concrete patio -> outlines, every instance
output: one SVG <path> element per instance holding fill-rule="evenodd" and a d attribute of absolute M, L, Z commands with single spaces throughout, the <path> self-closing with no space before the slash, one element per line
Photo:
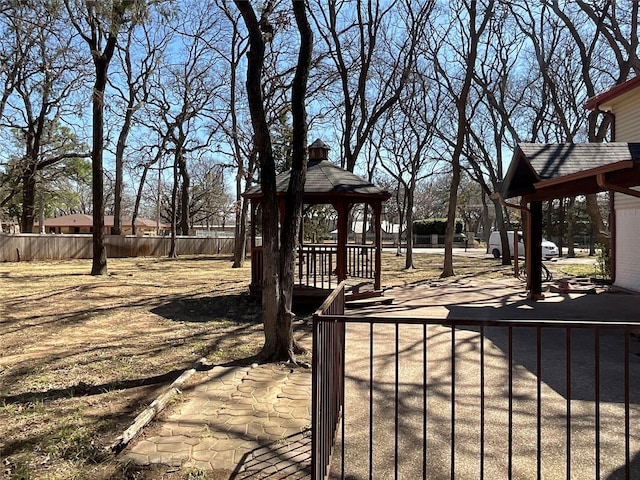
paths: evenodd
<path fill-rule="evenodd" d="M 123 453 L 140 464 L 157 463 L 215 471 L 218 478 L 310 478 L 310 371 L 278 365 L 247 367 L 218 367 L 197 374 L 196 387 L 185 392 L 184 402 L 169 416 L 158 420 L 153 434 L 140 439 Z M 640 296 L 600 291 L 597 295 L 548 293 L 543 301 L 528 301 L 521 282 L 510 277 L 481 283 L 463 279 L 406 286 L 386 292 L 394 297 L 393 305 L 350 311 L 350 315 L 477 319 L 531 319 L 637 321 L 640 315 Z M 429 358 L 428 383 L 429 413 L 427 432 L 429 478 L 449 478 L 451 428 L 450 354 L 451 328 L 429 325 L 426 340 Z M 347 395 L 345 407 L 347 478 L 368 478 L 368 460 L 360 455 L 368 450 L 369 325 L 349 325 L 347 332 Z M 415 449 L 423 443 L 422 400 L 416 389 L 423 377 L 422 326 L 402 326 L 399 342 L 401 355 L 399 386 L 400 409 L 399 478 L 422 477 L 422 458 Z M 477 353 L 480 339 L 476 328 L 456 329 L 457 354 L 456 391 L 456 478 L 478 478 L 478 442 L 479 434 L 477 389 L 479 376 Z M 505 371 L 508 367 L 505 333 L 487 330 L 484 342 L 486 359 L 485 394 L 486 454 L 485 478 L 506 478 L 504 449 L 509 427 L 504 412 L 506 401 Z M 395 335 L 390 325 L 375 325 L 373 365 L 375 383 L 374 478 L 386 478 L 383 468 L 393 467 L 393 424 L 395 372 L 393 360 Z M 531 366 L 535 352 L 527 335 L 517 334 L 514 345 L 514 389 L 520 393 L 513 417 L 514 478 L 529 478 L 536 461 L 531 430 L 531 410 L 536 404 L 526 392 L 537 381 Z M 544 478 L 555 478 L 566 458 L 558 454 L 565 441 L 563 418 L 565 405 L 560 358 L 553 355 L 554 341 L 561 345 L 564 339 L 545 332 L 546 341 L 542 395 L 546 418 L 556 419 L 543 425 Z M 579 453 L 593 444 L 593 429 L 589 424 L 593 411 L 593 384 L 585 380 L 573 388 L 572 407 L 579 433 L 573 436 L 575 478 L 593 477 L 593 460 Z M 607 445 L 617 444 L 622 430 L 616 420 L 620 415 L 619 392 L 604 389 L 601 440 Z M 632 339 L 632 364 L 635 381 L 632 392 L 632 426 L 640 422 L 640 343 Z M 603 457 L 603 478 L 618 478 L 615 473 L 621 462 L 620 452 Z M 640 475 L 637 453 L 640 449 L 640 432 L 633 427 L 631 440 L 634 475 Z M 603 343 L 604 355 L 619 353 L 618 339 Z M 617 366 L 613 363 L 605 366 L 603 376 L 614 379 Z M 590 339 L 576 336 L 574 348 L 584 341 L 588 347 Z M 575 375 L 589 376 L 589 365 Z M 341 464 L 338 449 L 334 466 Z"/>

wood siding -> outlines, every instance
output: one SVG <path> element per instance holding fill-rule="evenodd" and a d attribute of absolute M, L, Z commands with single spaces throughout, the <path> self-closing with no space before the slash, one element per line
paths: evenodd
<path fill-rule="evenodd" d="M 615 207 L 616 222 L 615 247 L 616 251 L 615 258 L 615 285 L 624 288 L 635 291 L 640 291 L 640 257 L 638 253 L 638 246 L 640 242 L 640 198 L 622 194 L 615 193 L 614 203 Z M 622 142 L 640 142 L 640 89 L 637 88 L 614 99 L 609 104 L 602 107 L 613 112 L 615 116 L 615 141 Z"/>
<path fill-rule="evenodd" d="M 615 114 L 615 142 L 636 142 L 640 141 L 640 89 L 636 89 L 618 97 L 609 103 L 600 107 L 601 109 L 610 111 Z"/>
<path fill-rule="evenodd" d="M 627 208 L 625 209 L 616 209 L 616 245 L 615 264 L 616 274 L 615 285 L 627 289 L 635 291 L 640 291 L 640 266 L 638 260 L 638 248 L 640 240 L 640 209 L 636 208 Z"/>
<path fill-rule="evenodd" d="M 52 235 L 20 234 L 16 235 L 0 234 L 0 262 L 44 260 L 87 259 L 92 258 L 92 235 Z M 108 257 L 114 258 L 123 257 L 152 256 L 159 257 L 168 255 L 171 241 L 169 237 L 150 237 L 124 236 L 106 235 L 105 240 Z M 177 237 L 177 251 L 179 255 L 196 255 L 233 254 L 234 238 Z"/>
<path fill-rule="evenodd" d="M 630 195 L 626 195 L 621 193 L 615 193 L 615 206 L 616 210 L 635 208 L 640 208 L 640 198 L 634 197 Z M 635 187 L 634 190 L 640 190 L 640 187 Z"/>

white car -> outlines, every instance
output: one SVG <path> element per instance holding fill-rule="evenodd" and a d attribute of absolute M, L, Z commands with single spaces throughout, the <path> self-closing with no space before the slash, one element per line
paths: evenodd
<path fill-rule="evenodd" d="M 499 231 L 494 231 L 490 234 L 488 251 L 496 258 L 500 258 L 502 255 L 502 246 Z M 541 243 L 542 253 L 542 258 L 548 260 L 559 256 L 559 251 L 556 244 L 543 238 Z M 522 232 L 518 232 L 518 257 L 525 257 L 525 249 Z M 509 246 L 512 247 L 514 239 L 513 237 L 514 231 L 507 231 Z"/>

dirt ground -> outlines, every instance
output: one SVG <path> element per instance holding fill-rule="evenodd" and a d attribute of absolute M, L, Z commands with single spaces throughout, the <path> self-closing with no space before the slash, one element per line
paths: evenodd
<path fill-rule="evenodd" d="M 122 462 L 107 449 L 142 410 L 167 388 L 170 383 L 203 356 L 212 364 L 249 361 L 260 349 L 263 339 L 259 302 L 249 296 L 250 268 L 232 269 L 230 257 L 205 257 L 108 259 L 108 276 L 90 276 L 91 260 L 9 263 L 0 264 L 0 454 L 2 479 L 181 479 L 217 479 L 215 472 L 185 471 L 160 467 L 145 469 Z M 404 258 L 386 252 L 383 257 L 383 284 L 387 286 L 436 279 L 443 263 L 440 255 L 415 254 L 415 270 L 404 271 Z M 504 275 L 510 271 L 494 259 L 455 258 L 457 277 Z M 309 338 L 305 315 L 296 322 L 296 335 Z"/>
<path fill-rule="evenodd" d="M 122 465 L 105 450 L 129 425 L 138 413 L 186 369 L 202 356 L 215 364 L 249 357 L 258 352 L 262 339 L 260 305 L 247 294 L 251 268 L 232 269 L 229 257 L 173 259 L 109 259 L 107 277 L 90 276 L 90 260 L 0 264 L 0 344 L 0 410 L 2 471 L 5 478 L 145 478 L 132 465 Z"/>

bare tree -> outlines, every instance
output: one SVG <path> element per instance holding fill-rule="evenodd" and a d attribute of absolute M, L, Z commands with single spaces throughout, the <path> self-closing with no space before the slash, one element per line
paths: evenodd
<path fill-rule="evenodd" d="M 263 258 L 262 301 L 263 319 L 265 326 L 265 338 L 276 330 L 279 306 L 279 238 L 278 221 L 279 214 L 275 180 L 275 163 L 272 144 L 263 101 L 262 86 L 262 74 L 265 56 L 265 40 L 270 41 L 273 34 L 273 27 L 268 19 L 274 7 L 273 2 L 266 2 L 258 19 L 251 5 L 247 2 L 235 0 L 236 5 L 242 16 L 249 35 L 249 49 L 247 53 L 247 64 L 246 87 L 253 130 L 253 140 L 261 171 L 260 182 L 263 196 L 262 209 Z"/>
<path fill-rule="evenodd" d="M 625 81 L 633 71 L 637 76 L 640 72 L 640 60 L 638 56 L 639 40 L 638 36 L 639 6 L 638 2 L 630 2 L 627 6 L 613 0 L 608 0 L 599 5 L 581 1 L 576 2 L 580 9 L 592 21 L 593 35 L 584 37 L 578 26 L 580 22 L 572 19 L 556 1 L 551 2 L 552 9 L 569 30 L 580 55 L 582 73 L 587 96 L 592 97 L 597 93 L 596 88 L 599 72 L 608 70 L 602 68 L 605 63 L 611 63 L 615 83 L 619 84 Z M 586 195 L 587 210 L 594 226 L 597 242 L 605 245 L 609 245 L 609 236 L 598 205 L 596 195 Z M 593 142 L 601 142 L 605 137 L 612 118 L 608 115 L 598 115 L 601 113 L 593 110 L 588 117 L 588 141 Z M 608 49 L 604 55 L 594 58 L 593 54 L 597 43 L 602 37 Z"/>
<path fill-rule="evenodd" d="M 6 20 L 6 36 L 13 39 L 12 50 L 21 57 L 17 63 L 9 67 L 5 73 L 6 83 L 2 108 L 4 113 L 0 125 L 9 131 L 18 132 L 23 153 L 20 161 L 14 164 L 14 173 L 19 175 L 22 192 L 21 229 L 22 233 L 32 233 L 35 216 L 35 207 L 38 194 L 38 182 L 44 170 L 66 159 L 89 156 L 87 151 L 80 151 L 80 145 L 75 136 L 62 123 L 77 109 L 72 96 L 83 86 L 82 75 L 82 64 L 69 47 L 68 31 L 57 12 L 46 4 L 27 7 L 16 3 L 2 13 L 10 16 Z"/>
<path fill-rule="evenodd" d="M 478 46 L 493 13 L 494 1 L 478 2 L 477 0 L 452 2 L 450 15 L 453 19 L 448 30 L 436 40 L 437 46 L 433 54 L 436 80 L 441 82 L 451 99 L 453 106 L 451 110 L 451 119 L 454 131 L 450 141 L 452 150 L 450 158 L 452 172 L 448 206 L 444 262 L 442 277 L 454 276 L 452 252 L 457 208 L 457 194 L 462 170 L 461 161 L 464 151 L 469 122 L 468 103 L 478 56 Z M 441 136 L 445 141 L 448 137 L 448 133 L 444 131 Z"/>
<path fill-rule="evenodd" d="M 522 55 L 526 38 L 515 25 L 508 9 L 498 3 L 487 26 L 488 35 L 480 39 L 479 56 L 472 86 L 470 105 L 473 115 L 470 122 L 465 146 L 465 154 L 468 164 L 467 172 L 479 185 L 483 192 L 481 199 L 484 205 L 493 192 L 499 192 L 504 175 L 503 167 L 505 163 L 504 146 L 513 148 L 520 140 L 521 130 L 528 129 L 535 131 L 543 118 L 547 118 L 547 114 L 539 111 L 549 103 L 538 99 L 542 95 L 537 89 L 539 76 L 536 68 L 517 69 L 526 56 Z M 501 233 L 502 251 L 509 252 L 512 247 L 507 237 L 508 212 L 497 197 L 492 199 L 496 224 Z M 502 265 L 511 265 L 510 255 L 502 255 Z M 485 223 L 485 235 L 488 240 L 490 226 Z M 487 220 L 489 216 L 487 211 L 483 216 Z"/>
<path fill-rule="evenodd" d="M 216 67 L 218 56 L 214 47 L 216 38 L 222 27 L 218 11 L 200 2 L 187 2 L 179 5 L 180 11 L 175 13 L 174 22 L 164 27 L 171 32 L 164 41 L 173 54 L 170 58 L 163 58 L 156 69 L 152 78 L 145 123 L 166 148 L 156 154 L 152 163 L 156 163 L 157 155 L 171 157 L 173 177 L 171 208 L 171 244 L 169 256 L 174 257 L 178 255 L 176 248 L 177 234 L 188 235 L 190 229 L 191 177 L 188 167 L 188 159 L 210 151 L 214 148 L 212 140 L 216 132 L 218 99 L 218 92 L 223 82 Z"/>
<path fill-rule="evenodd" d="M 189 208 L 190 228 L 197 226 L 210 227 L 214 225 L 220 225 L 224 227 L 231 212 L 231 204 L 230 197 L 227 192 L 224 180 L 224 168 L 212 161 L 207 153 L 200 158 L 192 159 L 191 166 L 193 180 L 192 193 Z"/>
<path fill-rule="evenodd" d="M 623 83 L 631 73 L 640 74 L 640 60 L 638 56 L 638 2 L 616 2 L 612 0 L 596 3 L 581 1 L 573 2 L 554 0 L 547 0 L 539 5 L 523 2 L 507 2 L 523 32 L 528 35 L 535 49 L 537 61 L 549 104 L 553 106 L 554 122 L 544 119 L 540 121 L 552 125 L 560 123 L 560 141 L 572 141 L 577 134 L 591 142 L 601 142 L 606 138 L 611 119 L 609 115 L 594 111 L 589 114 L 586 125 L 579 123 L 580 131 L 575 126 L 575 117 L 582 121 L 581 108 L 585 100 L 615 84 Z M 595 195 L 587 195 L 587 207 L 598 241 L 608 245 L 608 235 Z"/>
<path fill-rule="evenodd" d="M 231 31 L 227 41 L 228 46 L 226 51 L 221 48 L 220 55 L 228 64 L 229 73 L 228 82 L 228 104 L 229 114 L 221 125 L 221 129 L 226 136 L 231 147 L 231 154 L 236 171 L 235 178 L 235 239 L 233 268 L 241 268 L 244 264 L 246 245 L 248 208 L 249 202 L 242 197 L 242 193 L 252 185 L 256 164 L 256 154 L 251 143 L 251 136 L 243 131 L 243 122 L 241 122 L 241 105 L 239 89 L 239 78 L 242 59 L 248 47 L 247 39 L 241 30 L 239 25 L 240 19 L 238 14 L 230 9 L 226 1 L 217 0 L 216 3 L 228 21 Z"/>
<path fill-rule="evenodd" d="M 334 107 L 334 111 L 340 112 L 342 159 L 347 170 L 353 171 L 360 153 L 366 142 L 370 140 L 375 125 L 398 101 L 416 61 L 416 47 L 421 38 L 435 4 L 432 0 L 417 3 L 407 0 L 341 2 L 336 0 L 317 2 L 312 15 L 321 39 L 334 66 L 336 80 L 339 86 L 336 90 L 328 89 L 331 97 L 327 99 Z"/>
<path fill-rule="evenodd" d="M 114 0 L 102 3 L 90 2 L 83 2 L 79 0 L 65 0 L 64 3 L 72 25 L 87 45 L 94 65 L 95 77 L 92 98 L 92 168 L 93 178 L 92 182 L 93 196 L 93 252 L 92 275 L 103 275 L 107 273 L 107 259 L 104 241 L 105 233 L 104 210 L 104 172 L 103 165 L 105 92 L 109 67 L 114 54 L 118 35 L 123 25 L 131 21 L 133 17 L 139 15 L 143 0 L 137 1 Z"/>
<path fill-rule="evenodd" d="M 122 196 L 124 181 L 124 171 L 125 155 L 136 114 L 144 107 L 149 98 L 150 92 L 149 84 L 153 74 L 158 65 L 158 60 L 167 46 L 167 37 L 155 34 L 158 29 L 156 25 L 149 25 L 145 22 L 140 24 L 137 28 L 131 28 L 126 31 L 126 42 L 117 48 L 117 56 L 122 72 L 122 82 L 110 82 L 111 86 L 118 94 L 121 100 L 122 110 L 122 120 L 116 141 L 115 158 L 114 217 L 114 225 L 112 231 L 113 235 L 122 235 Z M 135 215 L 132 215 L 132 234 L 136 234 Z"/>
<path fill-rule="evenodd" d="M 397 182 L 399 191 L 403 193 L 402 211 L 406 224 L 406 240 L 405 269 L 414 268 L 413 259 L 413 236 L 414 204 L 417 187 L 420 183 L 434 174 L 439 161 L 433 154 L 436 149 L 435 124 L 439 116 L 440 101 L 437 88 L 434 88 L 426 77 L 416 71 L 396 107 L 388 112 L 384 122 L 380 124 L 381 144 L 377 151 L 383 152 L 381 165 Z"/>
<path fill-rule="evenodd" d="M 313 34 L 307 16 L 305 2 L 292 0 L 292 7 L 300 37 L 299 53 L 291 90 L 292 133 L 291 174 L 285 202 L 284 221 L 282 227 L 280 269 L 280 300 L 277 321 L 273 332 L 269 333 L 265 321 L 265 344 L 261 355 L 268 359 L 279 360 L 286 359 L 295 360 L 295 354 L 304 351 L 293 336 L 293 321 L 295 317 L 292 308 L 295 263 L 300 229 L 307 164 L 307 119 L 306 102 L 307 88 L 313 48 Z"/>

